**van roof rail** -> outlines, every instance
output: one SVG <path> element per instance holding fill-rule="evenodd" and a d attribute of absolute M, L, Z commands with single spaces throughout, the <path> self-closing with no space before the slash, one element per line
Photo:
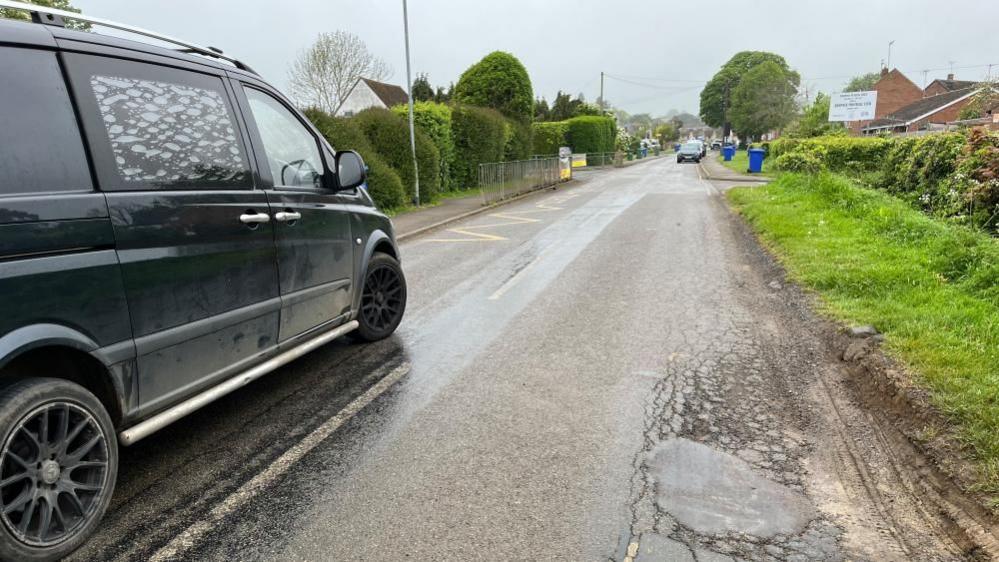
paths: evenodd
<path fill-rule="evenodd" d="M 69 19 L 89 23 L 93 25 L 114 29 L 154 39 L 181 47 L 178 51 L 188 53 L 193 53 L 212 58 L 226 61 L 232 64 L 237 68 L 256 74 L 252 69 L 235 58 L 224 55 L 221 50 L 213 47 L 205 47 L 155 32 L 136 27 L 78 13 L 39 5 L 10 0 L 0 0 L 0 8 L 6 8 L 25 11 L 29 13 L 33 22 L 61 27 L 65 27 L 63 19 Z"/>

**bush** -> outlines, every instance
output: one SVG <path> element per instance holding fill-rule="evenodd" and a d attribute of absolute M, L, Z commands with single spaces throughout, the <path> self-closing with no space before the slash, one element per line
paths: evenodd
<path fill-rule="evenodd" d="M 403 206 L 406 202 L 405 190 L 399 176 L 373 148 L 361 130 L 349 119 L 335 118 L 318 109 L 306 109 L 305 114 L 336 150 L 354 150 L 360 154 L 368 168 L 367 181 L 367 190 L 378 207 L 384 210 L 389 210 Z"/>
<path fill-rule="evenodd" d="M 452 110 L 452 136 L 454 140 L 456 155 L 453 173 L 453 184 L 456 189 L 468 189 L 478 185 L 478 164 L 502 161 L 505 153 L 507 136 L 506 132 L 507 122 L 497 111 L 479 107 L 457 105 Z"/>
<path fill-rule="evenodd" d="M 440 159 L 439 168 L 440 179 L 439 183 L 441 192 L 453 189 L 452 171 L 456 156 L 451 127 L 452 111 L 448 105 L 427 101 L 414 103 L 414 124 L 427 135 L 438 150 Z M 402 117 L 408 122 L 408 105 L 400 105 L 393 108 L 393 112 Z"/>
<path fill-rule="evenodd" d="M 814 154 L 821 153 L 825 167 L 835 171 L 862 170 L 871 171 L 881 166 L 892 141 L 876 137 L 825 136 L 810 138 L 780 138 L 770 143 L 769 155 L 776 158 L 791 152 L 802 151 Z"/>
<path fill-rule="evenodd" d="M 560 147 L 567 146 L 568 121 L 559 121 L 557 122 L 537 122 L 532 124 L 533 134 L 533 153 L 539 155 L 556 155 Z"/>
<path fill-rule="evenodd" d="M 533 117 L 534 96 L 531 81 L 525 68 L 517 58 L 508 53 L 497 51 L 486 56 L 480 61 L 467 69 L 461 76 L 454 88 L 453 98 L 456 103 L 496 109 L 511 119 L 524 123 L 530 123 Z"/>
<path fill-rule="evenodd" d="M 408 200 L 413 200 L 415 195 L 415 176 L 413 166 L 408 123 L 397 115 L 388 110 L 380 108 L 370 108 L 357 114 L 352 120 L 365 135 L 372 146 L 396 172 L 402 181 Z M 440 158 L 438 150 L 428 136 L 421 130 L 416 130 L 416 145 L 417 161 L 419 169 L 420 197 L 421 202 L 431 202 L 439 192 L 440 170 Z"/>
<path fill-rule="evenodd" d="M 504 159 L 508 161 L 525 160 L 531 158 L 533 151 L 533 128 L 528 124 L 508 119 L 506 131 L 506 139 L 504 153 Z"/>
<path fill-rule="evenodd" d="M 617 132 L 614 119 L 610 117 L 596 116 L 580 116 L 568 120 L 567 140 L 574 153 L 594 153 L 611 152 L 615 150 L 615 143 L 617 136 Z"/>
<path fill-rule="evenodd" d="M 774 166 L 777 170 L 785 172 L 817 174 L 824 169 L 823 161 L 812 152 L 800 151 L 795 151 L 782 154 L 774 160 Z"/>

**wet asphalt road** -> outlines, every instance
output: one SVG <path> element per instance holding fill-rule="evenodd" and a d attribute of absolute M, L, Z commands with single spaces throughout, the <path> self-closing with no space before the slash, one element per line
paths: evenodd
<path fill-rule="evenodd" d="M 337 341 L 122 452 L 121 473 L 113 504 L 97 536 L 73 557 L 79 560 L 698 560 L 961 560 L 961 547 L 920 500 L 885 447 L 869 415 L 850 401 L 839 364 L 824 344 L 800 295 L 784 285 L 778 271 L 725 206 L 719 188 L 699 179 L 696 167 L 664 159 L 617 170 L 584 174 L 582 180 L 406 242 L 401 247 L 410 289 L 409 310 L 397 335 L 370 346 Z"/>

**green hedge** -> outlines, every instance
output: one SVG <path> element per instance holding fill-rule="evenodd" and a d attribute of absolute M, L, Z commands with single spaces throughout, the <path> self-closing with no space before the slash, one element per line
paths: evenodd
<path fill-rule="evenodd" d="M 365 135 L 373 147 L 398 174 L 402 181 L 408 200 L 413 200 L 415 195 L 415 176 L 413 167 L 408 122 L 389 110 L 380 108 L 370 108 L 359 113 L 351 119 Z M 440 180 L 440 157 L 437 149 L 429 137 L 421 130 L 416 130 L 416 148 L 419 173 L 421 202 L 431 202 L 439 192 Z"/>
<path fill-rule="evenodd" d="M 453 173 L 453 184 L 456 189 L 468 189 L 478 186 L 478 169 L 480 163 L 501 162 L 505 156 L 507 121 L 498 111 L 479 107 L 458 105 L 452 108 L 452 135 L 454 140 L 456 155 Z"/>
<path fill-rule="evenodd" d="M 440 180 L 439 184 L 441 192 L 453 189 L 452 180 L 452 170 L 456 156 L 451 124 L 452 118 L 452 110 L 448 105 L 427 101 L 414 103 L 414 124 L 429 137 L 439 152 L 440 162 L 439 168 Z M 408 105 L 400 105 L 393 108 L 393 112 L 402 117 L 408 122 Z"/>
<path fill-rule="evenodd" d="M 567 140 L 574 153 L 589 153 L 610 152 L 614 151 L 617 132 L 615 122 L 612 117 L 596 116 L 581 116 L 567 120 Z"/>
<path fill-rule="evenodd" d="M 808 171 L 826 168 L 854 176 L 868 185 L 890 193 L 931 215 L 983 228 L 996 235 L 999 231 L 999 134 L 980 131 L 937 133 L 916 137 L 891 138 L 829 136 L 806 139 L 779 139 L 771 143 L 770 153 L 779 169 Z"/>
<path fill-rule="evenodd" d="M 389 210 L 403 206 L 406 202 L 405 190 L 398 174 L 391 168 L 371 145 L 361 130 L 349 119 L 335 118 L 318 109 L 306 109 L 305 114 L 336 150 L 354 150 L 360 154 L 368 168 L 367 189 L 376 205 L 383 210 Z"/>
<path fill-rule="evenodd" d="M 461 76 L 453 91 L 453 100 L 459 104 L 493 108 L 512 119 L 524 123 L 530 123 L 533 117 L 534 96 L 531 81 L 525 67 L 517 58 L 506 52 L 496 51 L 487 55 L 477 63 L 468 68 Z"/>
<path fill-rule="evenodd" d="M 533 134 L 533 153 L 539 155 L 556 155 L 560 147 L 567 146 L 567 135 L 569 127 L 567 121 L 560 121 L 556 122 L 537 122 L 532 124 Z"/>
<path fill-rule="evenodd" d="M 504 159 L 508 161 L 525 160 L 530 158 L 533 154 L 533 130 L 531 125 L 511 120 L 507 120 L 506 137 L 504 152 Z"/>
<path fill-rule="evenodd" d="M 800 151 L 811 153 L 821 151 L 825 166 L 832 170 L 862 169 L 867 170 L 874 170 L 880 167 L 887 152 L 890 148 L 892 141 L 878 137 L 860 137 L 829 136 L 809 138 L 781 138 L 769 143 L 768 156 L 776 158 L 791 152 Z"/>

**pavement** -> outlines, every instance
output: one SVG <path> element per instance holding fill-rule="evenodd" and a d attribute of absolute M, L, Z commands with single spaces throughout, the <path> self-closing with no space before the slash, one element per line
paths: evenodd
<path fill-rule="evenodd" d="M 726 206 L 721 192 L 730 183 L 701 180 L 698 167 L 660 159 L 624 168 L 578 173 L 576 181 L 405 239 L 400 245 L 410 293 L 406 318 L 393 338 L 365 346 L 345 339 L 315 351 L 121 452 L 121 473 L 110 511 L 95 536 L 72 560 L 621 560 L 628 561 L 837 560 L 965 560 L 970 549 L 936 507 L 911 486 L 916 475 L 898 455 L 877 418 L 854 401 L 848 374 L 824 336 L 827 325 L 809 311 L 808 298 L 784 280 L 779 268 Z"/>
<path fill-rule="evenodd" d="M 756 174 L 740 173 L 734 171 L 724 166 L 718 159 L 718 154 L 710 150 L 706 157 L 698 164 L 702 171 L 702 176 L 706 179 L 713 181 L 748 183 L 766 183 L 772 180 L 772 178 Z"/>

